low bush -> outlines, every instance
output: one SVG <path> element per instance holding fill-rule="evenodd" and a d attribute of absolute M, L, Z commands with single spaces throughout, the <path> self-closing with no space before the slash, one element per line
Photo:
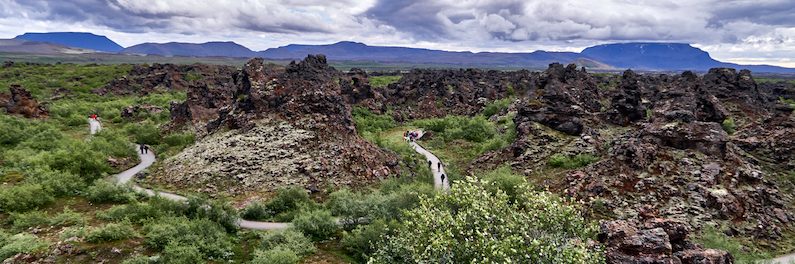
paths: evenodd
<path fill-rule="evenodd" d="M 517 195 L 520 191 L 516 189 L 528 182 L 524 176 L 514 173 L 509 166 L 502 166 L 483 175 L 482 178 L 487 182 L 486 189 L 496 194 L 498 191 L 502 191 L 507 194 L 511 202 L 516 201 Z"/>
<path fill-rule="evenodd" d="M 74 195 L 85 188 L 85 183 L 82 178 L 74 174 L 67 172 L 51 170 L 45 167 L 46 168 L 36 168 L 31 171 L 24 173 L 26 174 L 25 183 L 41 184 L 47 192 L 51 193 L 55 196 Z"/>
<path fill-rule="evenodd" d="M 480 143 L 493 138 L 497 133 L 495 126 L 483 116 L 478 116 L 473 118 L 460 116 L 448 116 L 441 118 L 418 120 L 411 123 L 415 126 L 420 127 L 434 132 L 435 136 L 439 136 L 443 138 L 446 143 L 457 139 Z"/>
<path fill-rule="evenodd" d="M 250 263 L 255 264 L 294 264 L 299 262 L 300 260 L 299 256 L 291 250 L 279 247 L 267 250 L 259 250 L 255 251 L 253 259 Z"/>
<path fill-rule="evenodd" d="M 90 230 L 89 229 L 88 227 L 82 226 L 77 226 L 73 227 L 70 227 L 66 228 L 60 233 L 59 238 L 62 240 L 64 240 L 75 237 L 78 238 L 85 238 Z"/>
<path fill-rule="evenodd" d="M 271 231 L 260 235 L 261 241 L 260 248 L 265 250 L 279 247 L 291 250 L 300 256 L 307 256 L 315 252 L 316 248 L 310 239 L 306 237 L 300 232 L 293 229 L 285 229 L 287 230 Z"/>
<path fill-rule="evenodd" d="M 343 248 L 352 256 L 356 259 L 365 263 L 369 256 L 377 250 L 377 245 L 382 244 L 382 240 L 386 236 L 390 226 L 384 220 L 376 220 L 370 224 L 359 226 L 355 229 L 349 232 L 344 232 L 341 242 Z"/>
<path fill-rule="evenodd" d="M 314 207 L 315 203 L 310 198 L 306 191 L 298 187 L 288 187 L 277 190 L 276 196 L 264 203 L 256 202 L 252 203 L 243 210 L 242 215 L 243 219 L 258 220 L 291 221 L 302 208 L 309 207 Z"/>
<path fill-rule="evenodd" d="M 143 227 L 146 246 L 158 250 L 163 250 L 173 243 L 195 247 L 201 254 L 202 258 L 221 259 L 225 259 L 231 256 L 233 245 L 230 237 L 218 223 L 205 219 L 196 219 L 192 220 L 185 217 L 165 217 L 147 224 Z"/>
<path fill-rule="evenodd" d="M 402 77 L 403 76 L 397 75 L 385 75 L 383 76 L 370 76 L 369 78 L 369 82 L 371 86 L 377 88 L 384 87 L 388 86 L 388 85 L 399 81 Z"/>
<path fill-rule="evenodd" d="M 97 203 L 127 203 L 136 200 L 136 195 L 129 186 L 120 185 L 101 179 L 97 179 L 86 191 L 86 197 L 91 201 Z"/>
<path fill-rule="evenodd" d="M 177 264 L 189 264 L 202 263 L 203 259 L 202 255 L 200 251 L 196 246 L 177 243 L 169 243 L 165 248 L 162 253 L 161 258 L 162 263 Z"/>
<path fill-rule="evenodd" d="M 321 210 L 314 210 L 300 213 L 293 221 L 293 226 L 304 234 L 316 241 L 322 241 L 330 238 L 338 231 L 339 227 L 329 211 Z"/>
<path fill-rule="evenodd" d="M 13 227 L 18 230 L 23 230 L 31 227 L 42 226 L 48 225 L 50 223 L 48 215 L 44 212 L 40 211 L 31 211 L 23 213 L 11 213 L 11 218 L 13 222 Z"/>
<path fill-rule="evenodd" d="M 576 203 L 548 192 L 535 192 L 530 185 L 519 186 L 516 201 L 512 203 L 504 192 L 491 193 L 485 189 L 483 181 L 468 178 L 451 187 L 450 193 L 438 193 L 434 197 L 421 200 L 421 205 L 407 212 L 405 220 L 400 222 L 382 242 L 369 261 L 373 263 L 423 263 L 441 260 L 450 263 L 470 263 L 482 260 L 498 263 L 604 263 L 603 251 L 581 242 L 595 238 L 598 226 L 584 219 Z"/>
<path fill-rule="evenodd" d="M 67 207 L 60 213 L 54 216 L 49 219 L 49 225 L 61 227 L 66 226 L 81 225 L 85 224 L 85 220 L 84 216 L 80 213 L 74 211 Z"/>
<path fill-rule="evenodd" d="M 725 250 L 730 253 L 735 259 L 736 263 L 754 263 L 758 260 L 771 258 L 772 256 L 758 249 L 749 246 L 743 243 L 742 238 L 728 236 L 719 228 L 711 226 L 705 226 L 699 235 L 695 237 L 695 240 L 706 248 L 712 248 Z"/>
<path fill-rule="evenodd" d="M 123 261 L 122 264 L 153 264 L 158 263 L 159 259 L 159 255 L 158 257 L 140 256 L 134 256 Z"/>
<path fill-rule="evenodd" d="M 86 241 L 94 243 L 102 242 L 115 241 L 127 239 L 131 238 L 136 236 L 136 233 L 131 223 L 129 222 L 121 222 L 119 223 L 110 223 L 103 226 L 91 229 L 86 236 Z"/>
<path fill-rule="evenodd" d="M 20 212 L 34 209 L 54 201 L 54 196 L 40 184 L 24 184 L 4 188 L 0 186 L 0 211 L 7 212 Z"/>
<path fill-rule="evenodd" d="M 553 154 L 548 161 L 548 165 L 555 168 L 574 169 L 583 167 L 588 165 L 599 160 L 599 158 L 589 154 L 578 154 L 574 156 L 568 156 L 561 154 Z"/>
<path fill-rule="evenodd" d="M 397 124 L 391 116 L 387 115 L 378 115 L 373 113 L 365 108 L 361 107 L 354 107 L 352 113 L 356 127 L 357 131 L 360 135 L 364 133 L 376 133 L 388 130 L 397 126 Z"/>
<path fill-rule="evenodd" d="M 488 117 L 490 117 L 494 115 L 499 113 L 505 109 L 513 102 L 513 98 L 503 98 L 505 99 L 496 100 L 490 103 L 485 106 L 483 112 L 483 116 Z"/>
<path fill-rule="evenodd" d="M 733 118 L 726 118 L 721 124 L 724 131 L 730 135 L 736 132 L 736 126 L 735 122 Z"/>
<path fill-rule="evenodd" d="M 30 253 L 39 251 L 43 250 L 47 248 L 48 244 L 40 239 L 34 235 L 26 233 L 20 233 L 6 238 L 4 243 L 0 243 L 0 259 L 6 259 L 19 253 Z"/>

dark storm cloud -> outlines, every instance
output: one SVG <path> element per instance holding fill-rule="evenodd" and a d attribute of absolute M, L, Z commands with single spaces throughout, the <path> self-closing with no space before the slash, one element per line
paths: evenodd
<path fill-rule="evenodd" d="M 719 27 L 723 26 L 728 23 L 738 21 L 746 21 L 760 24 L 786 26 L 795 26 L 795 1 L 787 0 L 782 1 L 726 1 L 717 4 L 713 13 L 713 17 L 709 20 L 710 26 Z"/>
<path fill-rule="evenodd" d="M 58 22 L 79 22 L 108 27 L 121 32 L 140 33 L 153 31 L 158 32 L 172 32 L 192 34 L 202 31 L 204 25 L 210 24 L 221 25 L 229 25 L 231 30 L 235 27 L 261 32 L 278 33 L 316 32 L 328 32 L 327 27 L 309 19 L 286 15 L 278 16 L 274 10 L 266 10 L 262 13 L 243 8 L 234 8 L 239 1 L 231 1 L 227 4 L 220 1 L 214 1 L 215 5 L 233 7 L 218 9 L 217 17 L 207 12 L 198 12 L 207 7 L 198 6 L 194 7 L 181 5 L 176 2 L 159 2 L 166 3 L 159 8 L 147 7 L 145 1 L 103 0 L 72 0 L 68 1 L 14 0 L 15 4 L 25 9 L 37 19 Z M 193 25 L 195 32 L 190 32 Z M 287 0 L 293 2 L 297 0 Z"/>
<path fill-rule="evenodd" d="M 738 23 L 751 23 L 757 26 L 795 26 L 795 2 L 790 0 L 778 1 L 719 1 L 715 0 L 695 1 L 670 0 L 666 1 L 628 1 L 602 0 L 580 1 L 564 0 L 548 1 L 504 0 L 487 1 L 417 0 L 381 0 L 361 15 L 391 26 L 401 31 L 410 33 L 419 39 L 434 41 L 463 39 L 480 36 L 503 41 L 547 40 L 564 41 L 581 39 L 605 41 L 618 40 L 726 41 L 740 41 L 748 33 L 731 27 Z"/>

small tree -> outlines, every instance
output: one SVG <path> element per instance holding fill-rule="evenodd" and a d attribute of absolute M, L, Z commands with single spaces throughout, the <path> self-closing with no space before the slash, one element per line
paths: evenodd
<path fill-rule="evenodd" d="M 586 241 L 595 235 L 596 226 L 584 220 L 578 209 L 566 200 L 547 192 L 535 192 L 525 183 L 517 189 L 516 203 L 509 203 L 509 197 L 502 191 L 492 192 L 486 189 L 486 183 L 470 178 L 454 187 L 448 195 L 438 194 L 432 198 L 422 200 L 420 206 L 407 212 L 406 218 L 382 244 L 371 260 L 375 263 L 467 263 L 478 262 L 501 263 L 604 263 L 604 257 L 599 249 L 588 247 Z"/>

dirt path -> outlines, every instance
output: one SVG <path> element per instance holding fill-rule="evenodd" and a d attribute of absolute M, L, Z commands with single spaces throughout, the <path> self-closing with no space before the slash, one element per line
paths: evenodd
<path fill-rule="evenodd" d="M 151 166 L 155 162 L 156 158 L 153 152 L 150 151 L 145 154 L 138 152 L 141 161 L 138 165 L 116 175 L 115 178 L 118 184 L 125 184 L 131 181 L 136 174 Z M 264 222 L 243 220 L 238 220 L 238 225 L 240 228 L 257 230 L 271 230 L 286 229 L 292 225 L 289 223 Z M 143 193 L 149 196 L 160 196 L 169 200 L 182 202 L 187 201 L 186 197 L 172 193 L 156 191 L 144 188 L 134 184 L 132 187 L 135 191 Z M 137 144 L 135 149 L 139 149 Z"/>
<path fill-rule="evenodd" d="M 780 264 L 786 264 L 795 263 L 795 253 L 791 253 L 791 254 L 780 256 L 774 259 L 766 260 L 759 263 Z"/>
<path fill-rule="evenodd" d="M 449 181 L 447 177 L 442 181 L 441 175 L 445 174 L 444 166 L 437 170 L 437 164 L 441 162 L 436 156 L 415 142 L 411 142 L 410 144 L 414 150 L 423 155 L 432 162 L 431 170 L 434 177 L 434 188 L 449 191 Z M 131 181 L 136 174 L 151 166 L 156 161 L 156 157 L 152 151 L 145 153 L 141 153 L 137 151 L 141 161 L 139 164 L 134 167 L 115 175 L 115 179 L 118 184 L 126 184 Z M 286 229 L 290 227 L 291 223 L 252 221 L 239 219 L 238 226 L 243 229 L 264 230 L 275 230 Z M 137 192 L 143 193 L 148 196 L 159 196 L 174 201 L 178 201 L 182 202 L 187 201 L 186 197 L 176 194 L 168 192 L 156 191 L 144 188 L 137 185 L 133 184 L 132 188 Z M 140 146 L 136 145 L 136 151 Z"/>
<path fill-rule="evenodd" d="M 415 151 L 425 156 L 427 160 L 431 161 L 431 170 L 433 174 L 434 178 L 434 185 L 435 189 L 447 191 L 449 190 L 449 178 L 445 173 L 445 169 L 443 165 L 438 171 L 436 166 L 441 162 L 435 155 L 425 149 L 421 146 L 415 142 L 411 142 L 410 144 Z M 446 176 L 444 180 L 440 176 L 444 174 Z"/>

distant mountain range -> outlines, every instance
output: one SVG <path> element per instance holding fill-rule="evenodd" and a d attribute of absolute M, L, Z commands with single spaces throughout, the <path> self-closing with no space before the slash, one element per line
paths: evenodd
<path fill-rule="evenodd" d="M 258 53 L 251 50 L 243 46 L 233 42 L 209 42 L 200 44 L 171 42 L 162 44 L 156 43 L 145 43 L 132 46 L 122 50 L 121 53 L 132 54 L 170 56 L 201 57 L 257 57 Z"/>
<path fill-rule="evenodd" d="M 115 42 L 104 36 L 101 36 L 90 33 L 70 32 L 51 32 L 49 33 L 27 33 L 15 37 L 15 39 L 42 42 L 46 42 L 70 47 L 93 50 L 97 51 L 114 53 L 122 51 L 124 48 Z"/>
<path fill-rule="evenodd" d="M 437 66 L 466 67 L 545 68 L 550 62 L 573 63 L 593 69 L 630 69 L 656 71 L 670 71 L 691 70 L 704 71 L 716 67 L 744 68 L 757 72 L 784 73 L 795 73 L 795 69 L 764 65 L 741 65 L 717 61 L 706 52 L 688 44 L 678 43 L 623 43 L 599 45 L 587 48 L 581 52 L 559 52 L 537 51 L 525 53 L 480 52 L 461 52 L 401 47 L 371 46 L 361 43 L 345 41 L 326 45 L 301 45 L 295 44 L 259 51 L 255 51 L 233 42 L 181 43 L 145 43 L 123 48 L 106 37 L 87 33 L 56 32 L 58 33 L 28 33 L 18 36 L 13 40 L 0 40 L 0 52 L 43 53 L 77 53 L 89 50 L 114 53 L 144 55 L 194 57 L 222 57 L 241 58 L 260 57 L 277 60 L 299 60 L 310 54 L 325 54 L 329 60 L 408 64 L 424 64 Z"/>

